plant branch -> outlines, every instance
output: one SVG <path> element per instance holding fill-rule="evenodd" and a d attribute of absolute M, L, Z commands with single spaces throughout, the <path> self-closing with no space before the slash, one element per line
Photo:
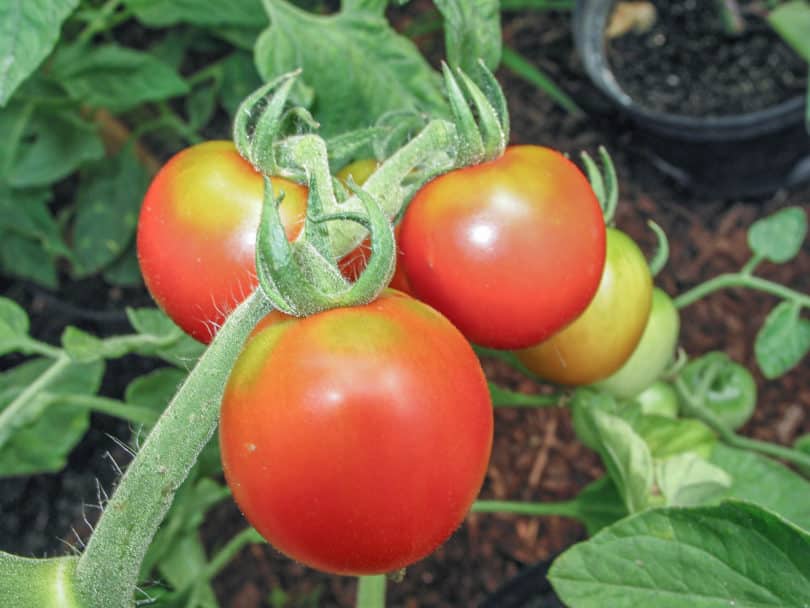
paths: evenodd
<path fill-rule="evenodd" d="M 540 516 L 554 515 L 582 519 L 579 506 L 576 500 L 546 503 L 492 500 L 478 500 L 472 505 L 471 513 L 510 513 L 523 515 Z"/>
<path fill-rule="evenodd" d="M 123 477 L 100 519 L 77 566 L 76 573 L 76 589 L 83 605 L 89 608 L 130 608 L 142 561 L 153 537 L 164 518 L 178 489 L 216 428 L 219 416 L 219 408 L 227 377 L 246 337 L 253 327 L 271 309 L 265 297 L 257 291 L 232 313 L 153 429 L 142 448 Z"/>
<path fill-rule="evenodd" d="M 358 586 L 356 604 L 356 608 L 384 608 L 385 604 L 386 583 L 386 575 L 375 575 L 373 576 L 364 576 L 358 577 Z"/>
<path fill-rule="evenodd" d="M 711 293 L 723 289 L 737 287 L 744 287 L 764 292 L 789 300 L 798 302 L 802 307 L 810 307 L 810 295 L 803 294 L 780 284 L 743 272 L 720 275 L 696 286 L 680 295 L 673 300 L 675 305 L 679 310 L 697 301 Z"/>

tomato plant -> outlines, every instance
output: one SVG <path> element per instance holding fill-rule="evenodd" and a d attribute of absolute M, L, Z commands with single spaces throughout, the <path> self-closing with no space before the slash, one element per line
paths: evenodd
<path fill-rule="evenodd" d="M 255 237 L 259 222 L 264 188 L 261 175 L 239 155 L 231 141 L 210 141 L 187 148 L 170 159 L 156 175 L 147 192 L 141 209 L 137 234 L 138 257 L 146 285 L 158 304 L 185 331 L 201 342 L 208 344 L 228 313 L 251 293 L 257 284 L 255 265 Z M 289 238 L 297 237 L 306 209 L 307 188 L 282 178 L 272 176 L 273 190 L 285 195 L 280 210 Z"/>
<path fill-rule="evenodd" d="M 400 245 L 402 252 L 401 261 L 414 294 L 443 313 L 473 342 L 495 348 L 522 348 L 538 343 L 574 320 L 588 305 L 598 286 L 605 260 L 605 228 L 600 206 L 585 176 L 567 158 L 552 149 L 535 146 L 513 146 L 496 160 L 453 171 L 428 182 L 413 198 L 403 218 Z"/>
<path fill-rule="evenodd" d="M 635 242 L 623 232 L 610 227 L 607 231 L 607 258 L 597 293 L 583 314 L 566 328 L 540 344 L 517 352 L 518 358 L 528 369 L 542 378 L 559 384 L 572 385 L 590 384 L 606 377 L 617 370 L 626 361 L 638 344 L 647 322 L 651 305 L 652 280 L 646 260 Z"/>
<path fill-rule="evenodd" d="M 672 384 L 659 380 L 654 382 L 645 389 L 639 394 L 635 396 L 635 400 L 640 406 L 642 412 L 646 415 L 655 415 L 670 418 L 676 418 L 678 413 L 679 405 L 677 393 Z"/>
<path fill-rule="evenodd" d="M 493 424 L 489 393 L 479 362 L 464 338 L 444 317 L 421 302 L 397 291 L 388 291 L 369 305 L 331 310 L 298 320 L 274 311 L 256 327 L 232 371 L 222 404 L 220 435 L 224 470 L 237 502 L 251 523 L 278 549 L 298 561 L 326 571 L 348 574 L 380 573 L 396 570 L 431 553 L 460 524 L 481 486 L 490 453 Z"/>
<path fill-rule="evenodd" d="M 620 397 L 629 398 L 637 395 L 650 385 L 660 376 L 672 359 L 677 344 L 680 326 L 680 317 L 670 297 L 662 289 L 655 287 L 652 293 L 652 303 L 649 316 L 640 341 L 629 358 L 618 371 L 599 383 L 597 387 Z"/>

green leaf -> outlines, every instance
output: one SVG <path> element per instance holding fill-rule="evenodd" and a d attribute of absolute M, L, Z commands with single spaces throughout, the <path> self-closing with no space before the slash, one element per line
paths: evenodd
<path fill-rule="evenodd" d="M 611 415 L 594 408 L 590 413 L 597 433 L 600 453 L 611 478 L 622 496 L 628 511 L 632 513 L 645 509 L 649 504 L 653 481 L 653 463 L 650 451 L 643 439 L 635 433 L 630 425 L 619 417 Z"/>
<path fill-rule="evenodd" d="M 730 476 L 722 469 L 709 463 L 705 460 L 693 453 L 683 453 L 669 458 L 656 464 L 656 482 L 665 500 L 667 506 L 699 506 L 713 502 L 725 496 L 732 483 Z"/>
<path fill-rule="evenodd" d="M 757 221 L 750 227 L 748 234 L 748 242 L 751 249 L 755 254 L 769 261 L 776 263 L 784 263 L 794 258 L 799 251 L 807 233 L 807 218 L 805 213 L 800 207 L 787 207 L 767 217 Z"/>
<path fill-rule="evenodd" d="M 89 411 L 59 399 L 72 395 L 93 395 L 99 389 L 104 370 L 104 363 L 99 361 L 88 364 L 70 364 L 47 388 L 47 392 L 39 394 L 24 410 L 25 416 L 14 421 L 13 435 L 0 448 L 0 476 L 23 475 L 60 470 L 65 464 L 68 454 L 88 429 Z M 26 388 L 51 366 L 51 361 L 37 359 L 18 366 L 0 375 L 0 410 L 4 409 Z"/>
<path fill-rule="evenodd" d="M 113 285 L 124 287 L 136 287 L 142 285 L 143 281 L 136 250 L 133 242 L 121 256 L 104 269 L 102 275 L 107 282 Z"/>
<path fill-rule="evenodd" d="M 61 342 L 63 347 L 71 359 L 79 363 L 86 363 L 108 358 L 119 358 L 131 352 L 130 346 L 115 339 L 103 340 L 93 335 L 72 326 L 67 326 L 63 332 Z"/>
<path fill-rule="evenodd" d="M 94 274 L 120 257 L 133 240 L 140 206 L 149 183 L 149 176 L 135 155 L 131 146 L 126 146 L 119 154 L 96 163 L 83 172 L 76 199 L 77 211 L 74 229 L 75 273 L 80 277 Z"/>
<path fill-rule="evenodd" d="M 124 0 L 124 5 L 134 12 L 137 19 L 145 25 L 152 27 L 164 27 L 181 23 L 186 23 L 198 26 L 239 26 L 251 28 L 262 27 L 267 23 L 267 17 L 262 9 L 261 0 L 231 0 L 227 2 L 212 2 L 208 0 Z"/>
<path fill-rule="evenodd" d="M 592 536 L 602 529 L 627 516 L 628 512 L 620 495 L 611 479 L 606 476 L 595 481 L 586 486 L 576 497 L 577 508 L 579 519 L 585 524 L 588 534 Z"/>
<path fill-rule="evenodd" d="M 216 108 L 217 83 L 212 82 L 208 82 L 193 88 L 191 94 L 186 97 L 185 106 L 189 124 L 195 131 L 200 129 L 208 124 L 212 117 Z"/>
<path fill-rule="evenodd" d="M 807 34 L 810 29 L 810 7 L 805 0 L 792 0 L 780 3 L 777 7 L 769 13 L 768 20 L 771 25 L 783 39 L 789 45 L 807 62 L 810 63 L 810 39 Z"/>
<path fill-rule="evenodd" d="M 490 70 L 494 71 L 500 62 L 501 52 L 501 29 L 499 4 L 498 0 L 436 0 L 435 4 L 444 17 L 445 43 L 447 58 L 451 67 L 459 67 L 468 74 L 476 73 L 476 64 L 481 58 Z"/>
<path fill-rule="evenodd" d="M 769 379 L 777 378 L 797 365 L 810 350 L 810 321 L 801 317 L 801 306 L 798 302 L 783 301 L 770 312 L 763 325 L 756 337 L 754 347 L 757 362 L 765 377 Z"/>
<path fill-rule="evenodd" d="M 22 557 L 0 551 L 0 594 L 6 606 L 16 608 L 68 608 L 75 605 L 71 599 L 74 594 L 75 578 L 74 574 L 78 556 L 70 556 L 46 559 Z"/>
<path fill-rule="evenodd" d="M 29 339 L 28 333 L 30 324 L 28 316 L 25 310 L 14 301 L 4 297 L 0 297 L 0 355 L 4 355 L 19 350 Z"/>
<path fill-rule="evenodd" d="M 727 472 L 732 477 L 732 485 L 726 497 L 754 502 L 777 513 L 783 517 L 804 528 L 810 530 L 810 482 L 777 462 L 745 450 L 739 450 L 718 443 L 709 461 Z"/>
<path fill-rule="evenodd" d="M 411 41 L 395 32 L 384 18 L 364 13 L 353 12 L 324 16 L 307 13 L 281 0 L 266 0 L 265 7 L 271 17 L 272 25 L 260 35 L 255 48 L 255 61 L 262 78 L 268 80 L 298 68 L 303 68 L 303 82 L 315 91 L 313 114 L 321 123 L 323 136 L 327 138 L 342 132 L 370 126 L 384 113 L 396 110 L 415 110 L 446 116 L 449 110 L 441 91 L 441 80 Z"/>
<path fill-rule="evenodd" d="M 49 54 L 59 39 L 62 23 L 78 5 L 78 0 L 7 0 L 0 4 L 0 106 L 5 105 L 18 86 L 28 77 Z"/>
<path fill-rule="evenodd" d="M 553 586 L 564 604 L 578 608 L 636 608 L 640 607 L 671 608 L 767 607 L 803 607 L 810 601 L 810 535 L 774 514 L 756 505 L 739 502 L 730 502 L 721 505 L 688 509 L 674 508 L 651 510 L 618 522 L 587 541 L 570 548 L 555 561 L 548 574 Z"/>
<path fill-rule="evenodd" d="M 203 345 L 188 336 L 160 310 L 151 308 L 142 308 L 140 309 L 127 309 L 127 315 L 134 328 L 140 333 L 154 337 L 156 341 L 164 342 L 167 338 L 172 342 L 167 346 L 144 347 L 138 351 L 141 355 L 157 356 L 174 365 L 190 369 L 205 349 Z"/>
<path fill-rule="evenodd" d="M 626 418 L 633 428 L 642 438 L 649 448 L 653 457 L 657 459 L 665 459 L 680 454 L 690 452 L 707 459 L 718 440 L 712 430 L 703 423 L 694 419 L 672 419 L 667 417 L 654 415 L 640 415 Z"/>
<path fill-rule="evenodd" d="M 72 173 L 85 162 L 101 158 L 104 154 L 104 149 L 94 125 L 81 119 L 77 114 L 67 111 L 42 108 L 34 112 L 33 116 L 26 126 L 25 135 L 26 144 L 21 146 L 7 173 L 7 183 L 14 188 L 22 188 L 47 185 L 60 180 Z"/>
<path fill-rule="evenodd" d="M 0 235 L 0 263 L 5 274 L 32 280 L 48 288 L 55 289 L 58 285 L 58 281 L 54 258 L 38 242 L 14 233 L 7 232 Z"/>
<path fill-rule="evenodd" d="M 172 367 L 159 369 L 147 374 L 138 377 L 127 386 L 125 394 L 125 401 L 129 404 L 150 408 L 159 414 L 163 412 L 185 378 L 187 374 L 179 369 Z"/>
<path fill-rule="evenodd" d="M 188 93 L 189 87 L 173 68 L 148 53 L 110 44 L 89 49 L 72 48 L 66 49 L 57 56 L 52 69 L 54 77 L 58 78 L 73 99 L 93 107 L 104 107 L 113 112 L 123 112 L 146 102 L 163 100 Z"/>
<path fill-rule="evenodd" d="M 243 51 L 238 51 L 231 54 L 223 63 L 223 78 L 219 93 L 221 102 L 223 106 L 231 117 L 233 117 L 242 101 L 252 92 L 260 86 L 261 81 L 251 55 Z"/>

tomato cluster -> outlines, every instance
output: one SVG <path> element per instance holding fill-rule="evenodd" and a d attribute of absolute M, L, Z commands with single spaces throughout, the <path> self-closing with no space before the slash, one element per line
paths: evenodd
<path fill-rule="evenodd" d="M 417 192 L 396 229 L 398 248 L 394 287 L 369 304 L 334 309 L 298 319 L 274 311 L 255 327 L 230 375 L 222 404 L 220 438 L 224 470 L 235 499 L 248 519 L 275 547 L 305 564 L 339 574 L 369 574 L 396 570 L 430 553 L 458 527 L 483 482 L 492 443 L 492 408 L 487 383 L 470 343 L 515 351 L 524 366 L 545 380 L 566 385 L 599 384 L 605 391 L 632 398 L 652 384 L 669 361 L 677 338 L 678 317 L 667 295 L 653 287 L 647 261 L 629 236 L 605 225 L 600 204 L 583 172 L 557 151 L 537 146 L 514 146 L 497 159 L 437 176 Z M 255 240 L 264 195 L 262 177 L 226 142 L 209 142 L 179 153 L 162 168 L 148 190 L 141 213 L 137 243 L 144 280 L 158 303 L 185 331 L 207 343 L 228 312 L 256 287 Z M 273 191 L 285 192 L 280 214 L 289 240 L 297 237 L 306 214 L 307 188 L 273 176 Z M 338 262 L 345 277 L 356 279 L 368 260 L 367 242 Z M 338 177 L 362 184 L 377 167 L 372 160 L 348 166 Z"/>

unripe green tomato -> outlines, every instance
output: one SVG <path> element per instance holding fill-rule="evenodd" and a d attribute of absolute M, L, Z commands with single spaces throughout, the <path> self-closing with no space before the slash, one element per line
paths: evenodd
<path fill-rule="evenodd" d="M 562 385 L 579 386 L 591 384 L 609 376 L 618 370 L 631 355 L 641 339 L 651 308 L 652 280 L 647 262 L 638 246 L 628 235 L 614 228 L 607 228 L 606 261 L 597 292 L 583 313 L 565 328 L 539 344 L 516 352 L 517 357 L 525 367 L 542 379 Z"/>
<path fill-rule="evenodd" d="M 651 310 L 641 340 L 629 358 L 618 371 L 594 386 L 621 398 L 633 398 L 654 382 L 666 368 L 671 360 L 678 341 L 680 325 L 679 314 L 671 298 L 662 290 L 657 287 L 653 289 Z"/>
<path fill-rule="evenodd" d="M 665 417 L 673 419 L 677 418 L 679 403 L 677 393 L 673 386 L 666 382 L 660 380 L 655 382 L 636 396 L 634 400 L 640 405 L 642 413 L 646 415 L 653 415 Z"/>
<path fill-rule="evenodd" d="M 747 368 L 733 361 L 724 353 L 710 353 L 688 363 L 680 373 L 680 377 L 690 391 L 695 392 L 705 380 L 705 376 L 715 364 L 720 367 L 705 392 L 702 405 L 709 410 L 727 427 L 733 430 L 741 427 L 752 417 L 757 401 L 757 386 L 751 374 Z"/>

